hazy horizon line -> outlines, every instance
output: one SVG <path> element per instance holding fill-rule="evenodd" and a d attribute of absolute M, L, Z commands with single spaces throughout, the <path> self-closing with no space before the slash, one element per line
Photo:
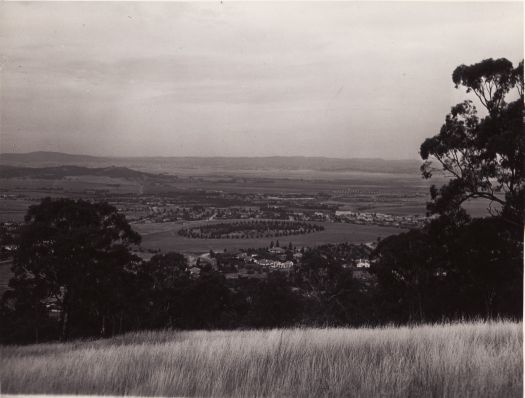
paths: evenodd
<path fill-rule="evenodd" d="M 55 154 L 73 156 L 79 156 L 97 158 L 115 158 L 119 159 L 134 158 L 191 158 L 214 159 L 250 159 L 285 158 L 323 159 L 338 160 L 367 160 L 390 161 L 423 161 L 419 158 L 394 158 L 372 157 L 348 157 L 348 158 L 317 155 L 280 155 L 250 156 L 246 155 L 242 156 L 224 156 L 216 155 L 212 156 L 200 155 L 101 155 L 82 153 L 76 153 L 55 151 L 51 151 L 39 150 L 41 151 L 17 152 L 0 152 L 0 157 L 6 155 L 20 155 L 43 154 Z"/>

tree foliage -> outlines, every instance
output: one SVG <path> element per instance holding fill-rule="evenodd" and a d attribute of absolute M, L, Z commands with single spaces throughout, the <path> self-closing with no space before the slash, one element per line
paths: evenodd
<path fill-rule="evenodd" d="M 525 180 L 524 171 L 524 161 L 525 137 L 523 133 L 523 61 L 514 69 L 510 61 L 503 59 L 487 59 L 469 66 L 463 65 L 456 68 L 452 76 L 453 81 L 457 87 L 462 86 L 475 94 L 488 114 L 484 117 L 480 116 L 473 102 L 468 100 L 453 106 L 438 134 L 424 141 L 420 149 L 421 156 L 425 161 L 421 168 L 424 178 L 430 178 L 435 171 L 432 160 L 436 160 L 450 181 L 440 188 L 431 186 L 431 201 L 428 206 L 430 212 L 440 214 L 457 211 L 461 204 L 470 199 L 481 198 L 499 205 L 499 209 L 493 209 L 493 214 L 502 215 L 507 222 L 521 225 L 523 221 L 523 209 Z M 515 88 L 521 98 L 509 103 L 505 102 L 508 95 Z"/>
<path fill-rule="evenodd" d="M 522 259 L 523 247 L 520 240 L 520 228 L 507 223 L 500 217 L 490 217 L 471 220 L 465 218 L 461 220 L 442 217 L 431 222 L 427 227 L 388 237 L 381 241 L 373 255 L 373 271 L 378 277 L 378 304 L 386 313 L 384 317 L 399 322 L 419 322 L 468 317 L 490 318 L 501 316 L 521 317 L 522 283 L 523 274 Z"/>
<path fill-rule="evenodd" d="M 114 207 L 104 203 L 91 203 L 83 200 L 57 199 L 46 198 L 38 205 L 31 206 L 28 211 L 20 235 L 12 269 L 14 276 L 10 282 L 10 289 L 4 298 L 14 310 L 20 313 L 21 307 L 32 308 L 36 314 L 51 309 L 60 316 L 60 336 L 64 339 L 71 335 L 95 334 L 105 335 L 110 324 L 121 323 L 128 298 L 123 294 L 132 286 L 133 268 L 139 260 L 129 252 L 129 247 L 140 242 L 140 236 L 132 230 L 122 214 L 118 213 Z M 38 320 L 33 327 L 38 327 Z"/>
<path fill-rule="evenodd" d="M 522 239 L 524 215 L 524 180 L 523 87 L 523 60 L 516 68 L 506 59 L 487 59 L 469 66 L 461 65 L 451 75 L 456 87 L 462 86 L 476 95 L 487 114 L 481 117 L 471 99 L 453 106 L 438 134 L 424 141 L 419 151 L 424 161 L 421 170 L 424 178 L 431 178 L 434 171 L 432 160 L 437 160 L 448 179 L 448 183 L 439 188 L 433 185 L 430 190 L 431 200 L 428 204 L 428 210 L 438 216 L 423 228 L 383 239 L 374 253 L 373 272 L 377 275 L 379 303 L 398 321 L 427 321 L 445 318 L 510 316 L 520 318 L 522 312 L 523 245 Z M 491 217 L 472 219 L 461 206 L 468 199 L 483 199 L 500 206 L 493 208 Z M 507 103 L 508 95 L 513 88 L 517 90 L 519 99 Z"/>

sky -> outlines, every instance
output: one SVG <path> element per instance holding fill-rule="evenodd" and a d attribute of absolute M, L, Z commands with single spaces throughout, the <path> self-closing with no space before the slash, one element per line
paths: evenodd
<path fill-rule="evenodd" d="M 219 1 L 202 3 L 99 3 L 26 3 L 0 2 L 0 152 L 54 151 L 105 156 L 309 156 L 353 158 L 417 159 L 419 147 L 424 138 L 437 134 L 451 106 L 473 96 L 455 88 L 450 77 L 456 65 L 476 63 L 486 58 L 506 57 L 516 64 L 523 58 L 523 3 L 387 2 L 310 2 L 272 3 Z"/>

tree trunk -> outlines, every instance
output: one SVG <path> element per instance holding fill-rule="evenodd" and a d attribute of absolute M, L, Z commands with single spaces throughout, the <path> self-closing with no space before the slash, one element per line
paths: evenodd
<path fill-rule="evenodd" d="M 66 341 L 67 340 L 68 330 L 68 320 L 69 316 L 68 311 L 67 309 L 63 309 L 62 318 L 62 324 L 60 340 L 62 341 Z"/>
<path fill-rule="evenodd" d="M 105 334 L 105 315 L 103 315 L 102 318 L 102 322 L 100 334 L 102 336 L 106 335 Z"/>
<path fill-rule="evenodd" d="M 422 301 L 422 296 L 420 290 L 418 289 L 418 301 L 419 319 L 419 320 L 421 324 L 424 320 L 424 315 Z"/>
<path fill-rule="evenodd" d="M 64 287 L 64 294 L 62 302 L 62 306 L 61 317 L 60 322 L 61 326 L 60 341 L 66 341 L 68 336 L 68 330 L 69 324 L 68 326 L 69 314 L 69 299 L 70 295 L 68 290 L 67 287 Z"/>
<path fill-rule="evenodd" d="M 486 309 L 485 310 L 487 319 L 491 319 L 492 317 L 492 310 L 494 298 L 495 295 L 494 290 L 490 290 L 490 291 L 487 295 L 485 301 L 485 305 Z"/>

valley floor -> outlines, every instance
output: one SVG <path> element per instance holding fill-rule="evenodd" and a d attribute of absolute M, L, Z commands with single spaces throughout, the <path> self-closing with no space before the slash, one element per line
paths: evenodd
<path fill-rule="evenodd" d="M 249 331 L 174 331 L 133 333 L 106 340 L 0 347 L 0 377 L 2 393 L 133 395 L 147 396 L 252 397 L 262 396 L 295 397 L 521 397 L 523 392 L 522 343 L 522 323 L 502 321 L 368 329 L 329 328 L 325 329 L 296 329 Z"/>

